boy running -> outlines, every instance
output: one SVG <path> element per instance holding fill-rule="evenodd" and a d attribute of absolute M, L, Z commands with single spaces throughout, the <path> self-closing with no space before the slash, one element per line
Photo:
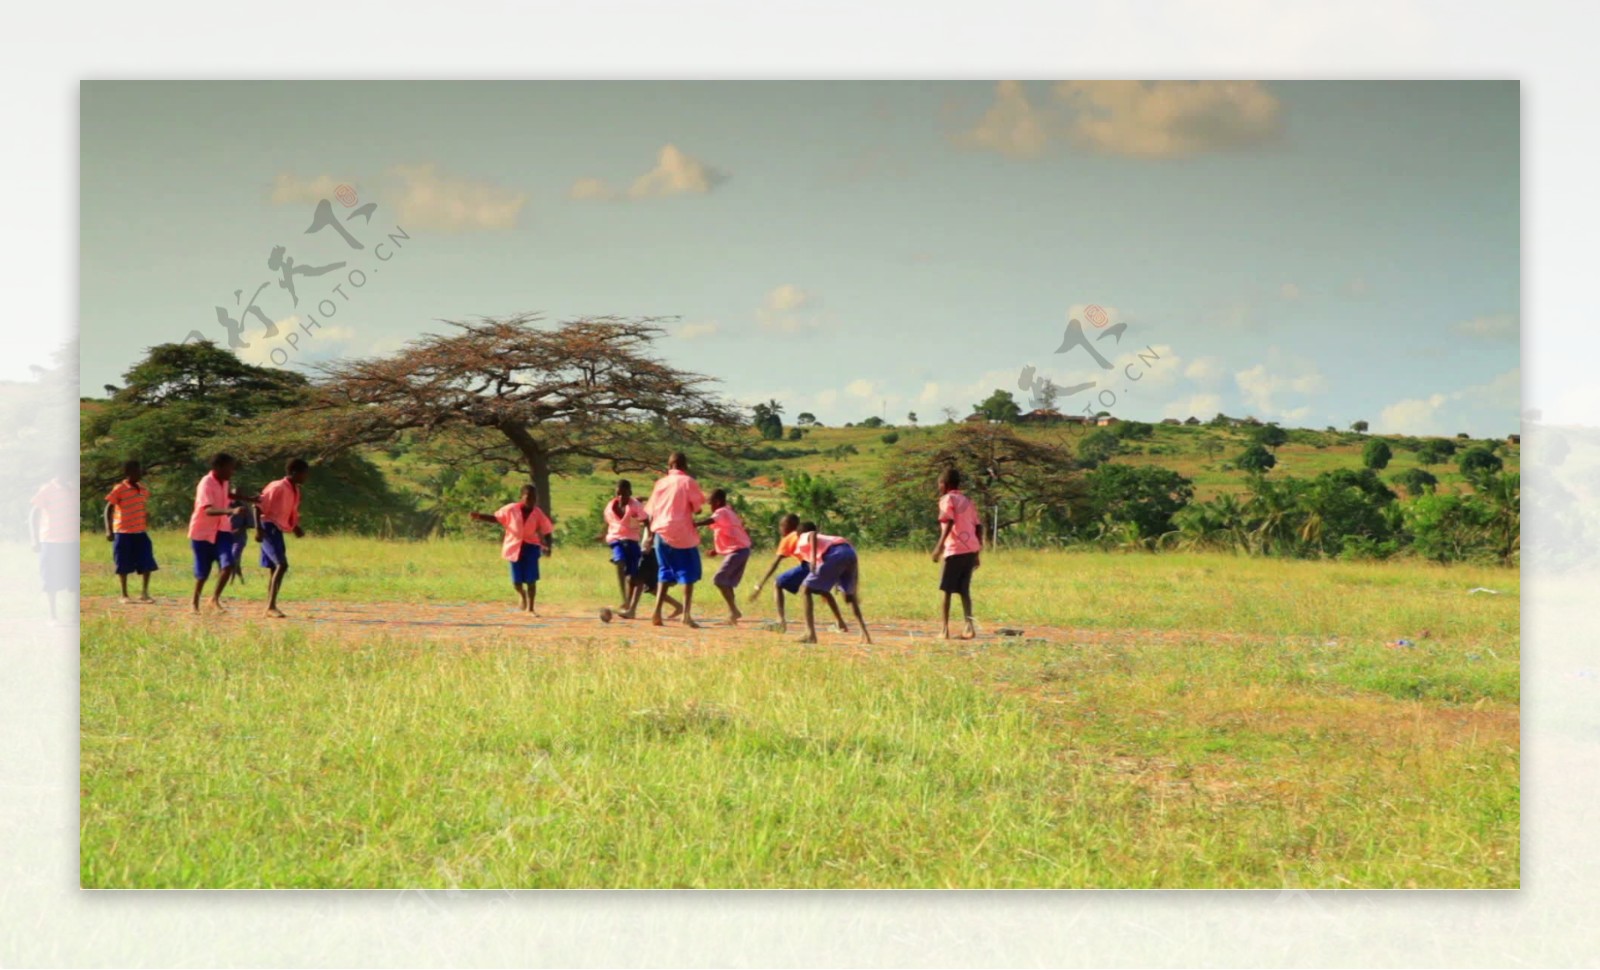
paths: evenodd
<path fill-rule="evenodd" d="M 142 579 L 142 589 L 138 603 L 153 603 L 149 588 L 152 573 L 158 569 L 147 527 L 148 487 L 142 483 L 142 466 L 138 460 L 128 460 L 123 467 L 123 479 L 114 485 L 106 497 L 105 525 L 107 541 L 111 542 L 114 567 L 120 583 L 120 603 L 132 604 L 128 588 L 128 576 L 136 572 Z"/>
<path fill-rule="evenodd" d="M 813 597 L 818 594 L 828 597 L 834 588 L 839 588 L 851 606 L 861 629 L 863 642 L 870 644 L 871 640 L 861 610 L 859 600 L 859 567 L 857 555 L 851 544 L 843 538 L 819 533 L 814 527 L 808 531 L 803 527 L 796 545 L 796 553 L 809 565 L 809 572 L 802 584 L 806 594 L 805 611 L 807 634 L 800 642 L 817 643 L 814 621 Z"/>
<path fill-rule="evenodd" d="M 218 567 L 218 578 L 210 600 L 213 610 L 224 611 L 220 598 L 232 572 L 233 538 L 227 527 L 229 518 L 240 510 L 238 506 L 231 503 L 228 483 L 236 468 L 236 459 L 225 453 L 219 453 L 211 460 L 211 470 L 197 482 L 193 509 L 188 529 L 193 555 L 193 569 L 196 581 L 192 597 L 192 611 L 200 613 L 200 598 L 213 566 Z"/>
<path fill-rule="evenodd" d="M 693 585 L 701 579 L 700 536 L 693 517 L 706 503 L 700 486 L 688 473 L 686 455 L 676 450 L 669 457 L 667 474 L 656 481 L 646 508 L 655 537 L 655 552 L 660 565 L 658 578 L 664 594 L 675 583 L 685 586 L 682 621 L 687 628 L 699 628 L 692 617 Z M 662 599 L 658 596 L 652 616 L 652 625 L 662 625 Z"/>
<path fill-rule="evenodd" d="M 537 503 L 538 492 L 533 484 L 522 486 L 519 500 L 504 506 L 491 515 L 477 512 L 468 513 L 473 520 L 500 524 L 505 529 L 502 544 L 502 557 L 510 563 L 512 584 L 519 594 L 519 610 L 536 617 L 536 589 L 539 578 L 539 560 L 542 554 L 547 556 L 553 554 L 550 543 L 554 525 Z"/>
<path fill-rule="evenodd" d="M 941 534 L 932 556 L 934 562 L 944 561 L 939 590 L 943 591 L 942 612 L 943 638 L 951 639 L 949 615 L 952 595 L 960 595 L 965 619 L 962 639 L 972 639 L 975 634 L 970 592 L 971 575 L 979 565 L 981 537 L 977 513 L 970 499 L 960 492 L 960 472 L 951 466 L 940 476 L 938 510 Z"/>
<path fill-rule="evenodd" d="M 635 617 L 637 605 L 644 592 L 648 592 L 672 609 L 665 619 L 675 619 L 683 613 L 683 604 L 659 587 L 659 566 L 647 520 L 641 542 L 642 553 L 639 568 L 630 585 L 628 607 L 619 615 L 629 620 Z"/>
<path fill-rule="evenodd" d="M 724 557 L 723 562 L 713 577 L 714 586 L 722 593 L 730 612 L 730 625 L 736 625 L 743 614 L 737 608 L 734 592 L 743 577 L 751 552 L 751 541 L 740 517 L 728 504 L 726 490 L 719 488 L 710 493 L 709 502 L 712 512 L 708 518 L 694 522 L 697 527 L 708 526 L 712 529 L 714 542 L 713 555 Z"/>
<path fill-rule="evenodd" d="M 261 567 L 269 570 L 266 615 L 273 618 L 284 618 L 277 605 L 278 596 L 289 566 L 286 547 L 286 531 L 301 539 L 304 534 L 300 521 L 301 488 L 309 476 L 309 464 L 304 460 L 296 457 L 287 463 L 285 477 L 272 482 L 264 488 L 256 502 L 255 513 L 257 540 L 261 548 L 259 560 Z"/>
<path fill-rule="evenodd" d="M 774 560 L 765 574 L 752 591 L 749 598 L 753 602 L 776 570 L 789 557 L 799 560 L 797 565 L 779 575 L 774 588 L 778 615 L 779 632 L 787 632 L 784 594 L 799 595 L 803 581 L 809 572 L 809 567 L 796 552 L 797 543 L 802 531 L 815 531 L 816 527 L 813 523 L 802 523 L 794 513 L 787 513 L 779 521 L 780 539 Z M 848 627 L 843 619 L 837 603 L 830 592 L 823 597 L 834 612 L 841 632 L 848 632 Z"/>
<path fill-rule="evenodd" d="M 646 518 L 643 505 L 632 496 L 631 482 L 623 478 L 617 482 L 615 493 L 603 510 L 606 531 L 602 540 L 611 548 L 611 562 L 615 564 L 621 598 L 620 615 L 631 619 L 632 588 L 638 575 L 642 558 L 640 530 Z"/>
<path fill-rule="evenodd" d="M 233 564 L 231 568 L 232 576 L 230 582 L 237 582 L 241 587 L 245 580 L 243 570 L 244 554 L 248 544 L 250 532 L 256 530 L 257 520 L 253 504 L 245 502 L 244 497 L 230 485 L 230 500 L 239 506 L 239 512 L 229 518 L 229 530 L 233 538 Z"/>

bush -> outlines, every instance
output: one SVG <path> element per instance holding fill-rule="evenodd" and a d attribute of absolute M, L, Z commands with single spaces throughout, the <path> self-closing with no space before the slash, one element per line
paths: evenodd
<path fill-rule="evenodd" d="M 881 441 L 887 445 L 892 445 L 899 441 L 899 432 L 891 431 L 881 436 Z"/>

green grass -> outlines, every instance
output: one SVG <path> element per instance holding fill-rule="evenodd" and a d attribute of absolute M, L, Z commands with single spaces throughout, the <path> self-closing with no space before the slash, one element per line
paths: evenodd
<path fill-rule="evenodd" d="M 812 649 L 771 634 L 712 631 L 697 641 L 539 636 L 420 642 L 317 626 L 255 624 L 242 631 L 183 617 L 171 600 L 183 585 L 178 535 L 159 535 L 158 607 L 110 612 L 92 605 L 81 630 L 81 881 L 92 887 L 556 887 L 1229 887 L 1332 886 L 1513 887 L 1519 885 L 1518 589 L 1516 572 L 1403 564 L 1327 564 L 1206 556 L 994 551 L 975 579 L 980 621 L 1081 629 L 1051 642 L 1031 638 L 976 644 L 904 639 L 865 650 L 837 636 Z M 405 543 L 309 538 L 298 543 L 286 600 L 483 601 L 499 609 L 510 594 L 493 541 Z M 932 631 L 935 566 L 912 552 L 863 554 L 867 618 L 898 617 Z M 541 603 L 551 611 L 588 609 L 615 594 L 600 546 L 560 548 L 541 584 Z M 86 543 L 85 592 L 110 592 L 104 543 Z M 1427 627 L 1432 636 L 1405 650 L 1383 644 Z"/>

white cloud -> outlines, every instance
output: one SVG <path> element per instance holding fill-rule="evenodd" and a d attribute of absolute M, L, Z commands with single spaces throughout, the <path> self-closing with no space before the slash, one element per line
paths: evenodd
<path fill-rule="evenodd" d="M 1223 362 L 1219 357 L 1209 356 L 1195 359 L 1184 368 L 1184 375 L 1191 380 L 1199 384 L 1206 385 L 1213 384 L 1222 379 L 1225 373 Z"/>
<path fill-rule="evenodd" d="M 866 399 L 878 396 L 877 385 L 873 382 L 863 379 L 857 379 L 845 386 L 845 392 L 855 397 Z"/>
<path fill-rule="evenodd" d="M 920 392 L 917 396 L 916 400 L 919 405 L 926 406 L 936 404 L 940 398 L 940 385 L 936 382 L 926 382 Z"/>
<path fill-rule="evenodd" d="M 235 354 L 241 361 L 255 366 L 284 368 L 312 360 L 323 360 L 343 354 L 354 342 L 357 333 L 348 326 L 323 324 L 308 328 L 302 327 L 302 320 L 296 313 L 274 322 L 277 334 L 271 338 L 264 336 L 265 329 L 250 328 L 250 332 L 240 335 L 249 345 L 235 349 Z"/>
<path fill-rule="evenodd" d="M 1293 420 L 1304 417 L 1311 412 L 1302 404 L 1295 406 L 1286 405 L 1282 399 L 1285 395 L 1302 397 L 1321 393 L 1327 389 L 1327 380 L 1311 362 L 1291 359 L 1274 350 L 1269 351 L 1269 361 L 1235 373 L 1235 381 L 1247 405 L 1258 412 L 1255 416 L 1265 419 Z"/>
<path fill-rule="evenodd" d="M 1452 328 L 1455 333 L 1483 339 L 1517 339 L 1520 333 L 1519 320 L 1515 314 L 1503 313 L 1477 317 L 1459 322 Z"/>
<path fill-rule="evenodd" d="M 305 203 L 315 203 L 325 199 L 333 200 L 340 185 L 357 186 L 353 180 L 335 178 L 326 174 L 308 179 L 300 178 L 292 174 L 279 174 L 275 178 L 268 199 L 274 205 Z"/>
<path fill-rule="evenodd" d="M 818 328 L 822 322 L 820 317 L 814 312 L 820 301 L 815 295 L 792 283 L 784 283 L 767 292 L 757 312 L 757 320 L 763 330 L 780 333 L 796 333 Z"/>
<path fill-rule="evenodd" d="M 1508 426 L 1514 426 L 1520 419 L 1521 376 L 1519 367 L 1502 373 L 1486 383 L 1447 393 L 1435 393 L 1422 398 L 1405 399 L 1385 407 L 1380 414 L 1375 431 L 1416 435 L 1435 435 L 1453 433 L 1456 429 L 1447 425 L 1446 418 L 1461 422 L 1465 416 L 1464 411 L 1481 411 L 1502 416 Z"/>
<path fill-rule="evenodd" d="M 1281 134 L 1283 123 L 1281 102 L 1257 81 L 1066 81 L 1056 84 L 1054 93 L 1069 115 L 1069 137 L 1077 144 L 1103 153 L 1150 158 L 1166 158 L 1245 149 L 1271 142 Z"/>
<path fill-rule="evenodd" d="M 684 340 L 692 340 L 714 336 L 721 329 L 716 322 L 697 322 L 683 324 L 677 328 L 675 335 Z"/>
<path fill-rule="evenodd" d="M 510 229 L 515 227 L 520 213 L 528 198 L 526 193 L 510 190 L 487 181 L 466 179 L 439 173 L 434 164 L 415 166 L 396 166 L 391 171 L 393 185 L 391 189 L 397 211 L 397 222 L 401 227 L 451 232 Z"/>
<path fill-rule="evenodd" d="M 975 126 L 956 137 L 957 143 L 970 148 L 992 151 L 1011 157 L 1026 158 L 1041 155 L 1050 141 L 1046 115 L 1031 105 L 1021 81 L 1002 81 L 997 84 L 995 100 Z"/>
<path fill-rule="evenodd" d="M 1215 414 L 1223 410 L 1222 398 L 1218 395 L 1206 393 L 1194 395 L 1190 397 L 1171 402 L 1164 406 L 1162 416 L 1184 419 L 1194 416 L 1208 422 Z"/>
<path fill-rule="evenodd" d="M 591 177 L 579 178 L 568 190 L 569 199 L 596 201 L 640 200 L 682 195 L 707 194 L 727 179 L 727 175 L 686 153 L 671 143 L 659 149 L 656 166 L 637 178 L 625 191 L 611 186 L 603 180 Z"/>
<path fill-rule="evenodd" d="M 796 310 L 806 306 L 812 302 L 811 295 L 799 287 L 790 283 L 780 285 L 769 291 L 763 302 L 763 308 L 769 310 L 778 312 Z"/>

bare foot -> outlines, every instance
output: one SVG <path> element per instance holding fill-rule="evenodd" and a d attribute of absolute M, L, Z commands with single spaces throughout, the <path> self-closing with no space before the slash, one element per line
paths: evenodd
<path fill-rule="evenodd" d="M 122 605 L 131 605 L 134 601 L 130 597 L 126 596 L 119 597 L 119 603 Z"/>
<path fill-rule="evenodd" d="M 777 632 L 782 633 L 787 633 L 787 625 L 786 621 L 779 620 L 781 621 L 777 621 Z"/>
<path fill-rule="evenodd" d="M 671 613 L 667 615 L 667 619 L 675 619 L 682 615 L 683 611 L 681 606 L 674 609 Z"/>
<path fill-rule="evenodd" d="M 270 607 L 265 611 L 265 615 L 272 618 L 286 618 L 286 615 L 282 611 L 275 607 Z"/>
<path fill-rule="evenodd" d="M 228 612 L 220 600 L 214 599 L 209 602 L 215 612 L 224 613 Z"/>
<path fill-rule="evenodd" d="M 812 644 L 817 643 L 817 637 L 813 634 L 808 634 L 799 638 L 798 642 Z"/>
<path fill-rule="evenodd" d="M 837 628 L 838 632 L 844 633 L 848 633 L 850 629 L 847 623 L 841 623 L 843 622 L 837 624 Z"/>
<path fill-rule="evenodd" d="M 948 627 L 944 627 L 942 634 L 942 639 L 949 640 L 953 638 L 951 633 Z"/>
<path fill-rule="evenodd" d="M 633 610 L 622 610 L 616 614 L 619 618 L 631 620 L 635 618 L 635 614 Z"/>
<path fill-rule="evenodd" d="M 870 635 L 865 629 L 863 629 L 862 638 L 862 642 L 870 645 L 872 642 Z"/>
<path fill-rule="evenodd" d="M 736 608 L 734 608 L 730 617 L 730 625 L 737 625 L 739 621 L 743 616 L 743 613 Z"/>
<path fill-rule="evenodd" d="M 972 619 L 968 618 L 965 623 L 965 626 L 961 638 L 965 640 L 974 638 L 976 634 L 975 625 Z"/>
<path fill-rule="evenodd" d="M 664 622 L 662 617 L 658 615 L 652 615 L 651 622 L 651 626 L 663 626 Z"/>
<path fill-rule="evenodd" d="M 191 612 L 195 615 L 200 615 L 202 612 L 201 608 L 198 603 L 193 603 Z"/>
<path fill-rule="evenodd" d="M 154 598 L 147 595 L 144 595 L 139 598 L 138 602 L 142 604 L 152 604 L 156 602 Z"/>
<path fill-rule="evenodd" d="M 693 629 L 700 629 L 699 624 L 694 621 L 691 617 L 685 617 L 682 622 L 686 628 Z"/>

